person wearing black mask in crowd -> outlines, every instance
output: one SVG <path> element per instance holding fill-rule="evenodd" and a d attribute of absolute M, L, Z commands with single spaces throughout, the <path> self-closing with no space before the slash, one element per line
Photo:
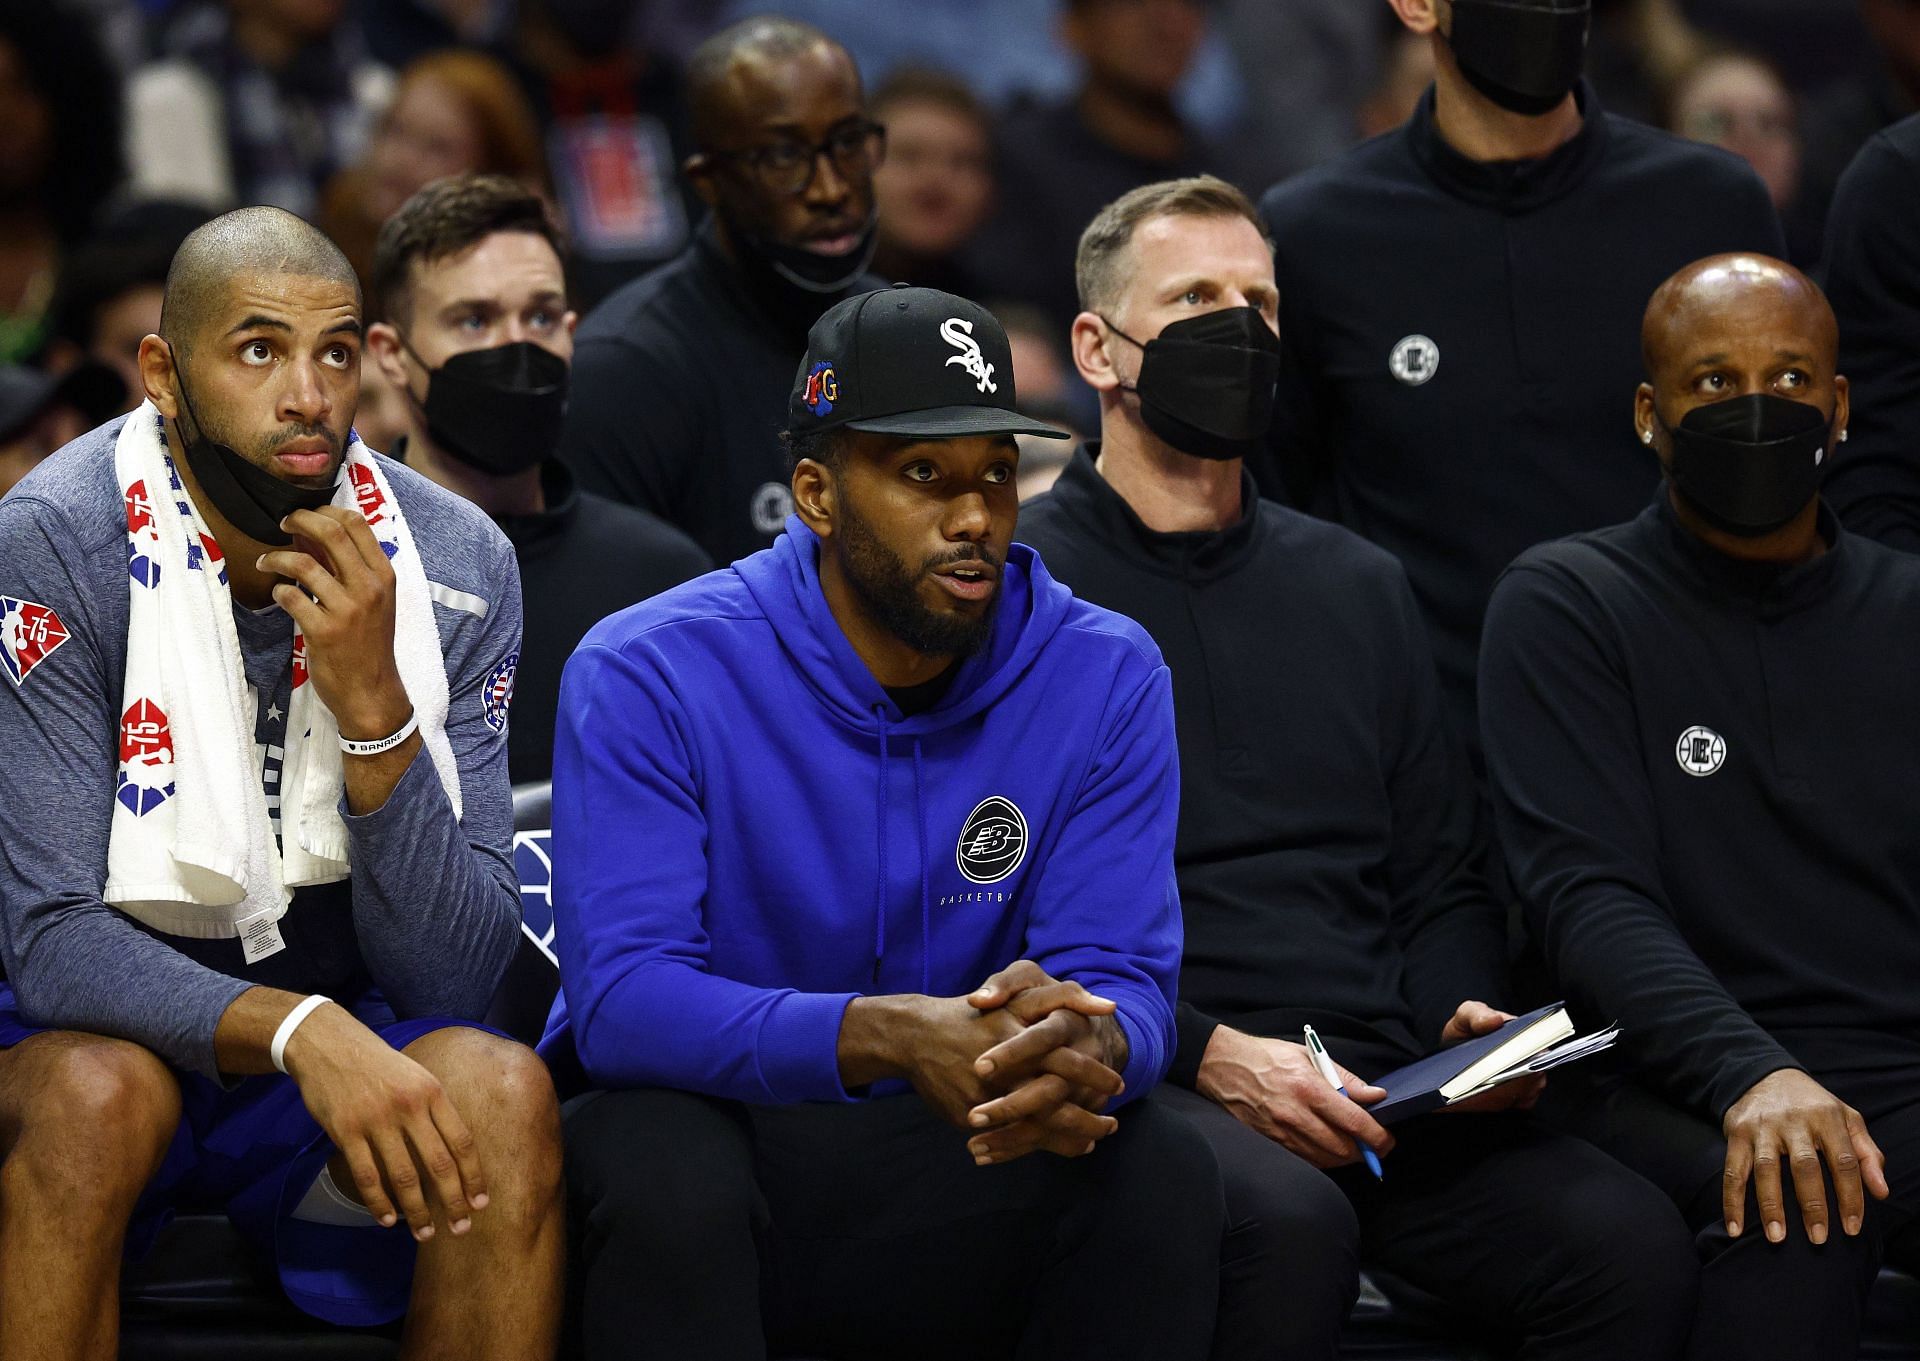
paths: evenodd
<path fill-rule="evenodd" d="M 1430 629 L 1445 702 L 1458 734 L 1474 753 L 1473 672 L 1482 615 L 1494 577 L 1521 551 L 1539 541 L 1621 520 L 1643 505 L 1658 477 L 1652 455 L 1619 431 L 1617 402 L 1638 376 L 1635 348 L 1640 301 L 1680 265 L 1720 250 L 1785 248 L 1765 186 L 1739 159 L 1604 113 L 1581 73 L 1590 18 L 1588 0 L 1390 0 L 1402 24 L 1433 43 L 1436 81 L 1407 125 L 1270 191 L 1260 205 L 1275 241 L 1286 349 L 1271 455 L 1253 464 L 1262 489 L 1336 520 L 1399 556 Z"/>
<path fill-rule="evenodd" d="M 1645 314 L 1646 375 L 1634 405 L 1635 434 L 1669 474 L 1652 505 L 1629 523 L 1539 547 L 1516 561 L 1497 586 L 1488 612 L 1480 700 L 1490 780 L 1507 855 L 1550 963 L 1575 1010 L 1623 1023 L 1619 1056 L 1555 1080 L 1543 1104 L 1664 1187 L 1690 1218 L 1703 1267 L 1694 1355 L 1758 1361 L 1853 1361 L 1865 1299 L 1883 1258 L 1912 1263 L 1920 1246 L 1920 990 L 1920 842 L 1912 834 L 1912 785 L 1920 744 L 1911 665 L 1896 643 L 1920 630 L 1920 560 L 1845 531 L 1818 494 L 1822 475 L 1848 431 L 1849 387 L 1836 372 L 1836 320 L 1817 287 L 1788 264 L 1738 254 L 1697 262 L 1659 288 Z"/>
<path fill-rule="evenodd" d="M 541 200 L 520 183 L 503 176 L 471 174 L 439 180 L 413 195 L 383 227 L 376 246 L 373 278 L 380 321 L 368 329 L 368 353 L 407 400 L 410 431 L 397 452 L 411 467 L 483 508 L 512 542 L 519 562 L 525 619 L 508 740 L 509 777 L 516 783 L 550 779 L 561 669 L 580 639 L 599 619 L 706 571 L 712 563 L 690 539 L 654 516 L 579 490 L 570 469 L 554 456 L 566 414 L 575 316 L 567 307 L 560 243 Z"/>
<path fill-rule="evenodd" d="M 813 322 L 837 301 L 882 285 L 865 272 L 876 242 L 872 175 L 884 152 L 884 131 L 866 116 L 859 72 L 845 50 L 815 28 L 785 19 L 756 17 L 723 30 L 697 48 L 688 70 L 696 151 L 684 169 L 712 213 L 689 248 L 672 263 L 616 291 L 586 319 L 579 336 L 574 401 L 561 451 L 586 488 L 651 511 L 683 529 L 720 563 L 767 547 L 781 532 L 792 505 L 780 436 L 793 366 Z"/>
<path fill-rule="evenodd" d="M 1101 395 L 1102 439 L 1083 447 L 1052 490 L 1022 511 L 1021 536 L 1077 595 L 1142 622 L 1172 669 L 1181 772 L 1181 815 L 1174 856 L 1186 929 L 1175 1058 L 1163 1099 L 1205 1131 L 1224 1172 L 1229 1212 L 1215 1358 L 1330 1358 L 1352 1304 L 1362 1255 L 1525 1340 L 1529 1358 L 1678 1358 L 1692 1321 L 1694 1270 L 1685 1226 L 1655 1188 L 1594 1149 L 1520 1113 L 1539 1093 L 1538 1080 L 1509 1084 L 1452 1112 L 1411 1120 L 1394 1137 L 1318 1074 L 1300 1041 L 1306 1023 L 1323 1034 L 1359 1104 L 1382 1096 L 1365 1081 L 1508 1020 L 1503 914 L 1482 880 L 1483 824 L 1464 759 L 1445 724 L 1424 629 L 1399 564 L 1347 531 L 1259 499 L 1243 460 L 1260 449 L 1280 364 L 1272 258 L 1252 204 L 1230 185 L 1206 176 L 1151 185 L 1124 196 L 1097 215 L 1080 242 L 1074 350 L 1080 374 Z M 1362 1147 L 1388 1156 L 1384 1181 L 1359 1166 Z"/>

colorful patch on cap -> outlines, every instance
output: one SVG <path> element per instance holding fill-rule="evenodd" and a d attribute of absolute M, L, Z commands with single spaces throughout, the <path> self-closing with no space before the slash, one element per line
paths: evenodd
<path fill-rule="evenodd" d="M 481 698 L 484 720 L 495 733 L 505 732 L 520 652 L 510 652 L 489 674 L 482 687 Z"/>
<path fill-rule="evenodd" d="M 831 361 L 822 361 L 814 366 L 807 377 L 803 400 L 808 409 L 817 417 L 823 417 L 829 414 L 838 398 L 837 376 Z"/>
<path fill-rule="evenodd" d="M 173 775 L 174 753 L 169 720 L 164 711 L 151 699 L 141 698 L 128 707 L 123 715 L 120 732 L 120 767 L 116 797 L 120 803 L 136 816 L 144 816 L 158 807 L 176 791 Z"/>
<path fill-rule="evenodd" d="M 0 666 L 16 686 L 21 686 L 33 670 L 69 639 L 70 634 L 53 609 L 33 602 L 0 595 Z"/>
<path fill-rule="evenodd" d="M 128 532 L 128 563 L 130 576 L 135 583 L 149 589 L 157 587 L 161 572 L 161 541 L 145 480 L 141 479 L 131 484 L 123 496 Z"/>

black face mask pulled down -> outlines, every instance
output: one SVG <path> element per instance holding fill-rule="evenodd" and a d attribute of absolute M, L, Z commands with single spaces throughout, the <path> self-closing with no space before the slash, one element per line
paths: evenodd
<path fill-rule="evenodd" d="M 176 365 L 176 386 L 194 429 L 190 438 L 183 433 L 185 459 L 199 486 L 223 517 L 239 531 L 258 542 L 274 546 L 291 545 L 293 538 L 279 527 L 282 519 L 297 510 L 315 510 L 332 502 L 338 485 L 315 489 L 301 488 L 247 461 L 228 445 L 212 442 L 196 414 Z"/>
<path fill-rule="evenodd" d="M 841 255 L 829 256 L 781 242 L 734 227 L 731 234 L 736 241 L 777 277 L 793 288 L 815 295 L 835 295 L 850 287 L 867 269 L 877 248 L 877 214 L 871 214 L 855 246 Z"/>
<path fill-rule="evenodd" d="M 1591 0 L 1453 0 L 1452 32 L 1446 38 L 1466 79 L 1475 89 L 1504 110 L 1528 116 L 1538 116 L 1556 108 L 1573 89 L 1581 74 L 1590 29 Z"/>
<path fill-rule="evenodd" d="M 1281 342 L 1256 308 L 1236 306 L 1173 322 L 1144 344 L 1107 322 L 1117 335 L 1141 348 L 1143 359 L 1133 390 L 1141 402 L 1142 418 L 1148 429 L 1176 450 L 1197 457 L 1222 461 L 1249 457 L 1262 447 L 1271 419 L 1280 367 Z"/>
<path fill-rule="evenodd" d="M 1709 525 L 1739 537 L 1757 537 L 1784 527 L 1815 497 L 1825 472 L 1832 420 L 1817 407 L 1769 394 L 1753 394 L 1695 408 L 1675 427 L 1667 427 L 1672 443 L 1670 476 L 1681 494 Z"/>
<path fill-rule="evenodd" d="M 520 473 L 551 457 L 558 445 L 569 398 L 570 368 L 566 360 L 535 343 L 525 341 L 451 355 L 439 368 L 428 368 L 428 389 L 422 408 L 428 435 L 437 447 L 484 473 L 505 477 Z M 408 344 L 408 352 L 427 368 Z"/>

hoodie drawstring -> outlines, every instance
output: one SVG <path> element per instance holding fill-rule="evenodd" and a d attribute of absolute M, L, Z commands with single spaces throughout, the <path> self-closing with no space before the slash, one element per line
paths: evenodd
<path fill-rule="evenodd" d="M 878 986 L 886 942 L 885 921 L 885 908 L 888 871 L 886 820 L 887 804 L 888 726 L 885 708 L 876 705 L 874 711 L 879 723 L 880 751 L 876 819 L 879 864 L 875 895 L 875 923 L 873 981 Z"/>
<path fill-rule="evenodd" d="M 930 957 L 931 953 L 928 843 L 922 782 L 921 744 L 917 736 L 913 745 L 913 760 L 920 874 L 920 893 L 922 941 L 921 995 L 931 995 L 930 982 Z"/>

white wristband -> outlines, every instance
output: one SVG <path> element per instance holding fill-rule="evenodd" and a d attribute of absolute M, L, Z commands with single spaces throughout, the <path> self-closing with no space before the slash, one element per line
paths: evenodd
<path fill-rule="evenodd" d="M 348 754 L 359 756 L 374 756 L 396 748 L 414 734 L 419 725 L 418 715 L 414 712 L 399 730 L 387 737 L 370 741 L 355 741 L 341 737 L 339 743 L 342 750 Z"/>
<path fill-rule="evenodd" d="M 308 996 L 291 1010 L 279 1025 L 270 1043 L 270 1059 L 274 1068 L 282 1074 L 287 1072 L 284 1062 L 285 1047 L 298 1027 L 312 1012 L 330 1001 L 328 997 L 316 994 Z"/>

